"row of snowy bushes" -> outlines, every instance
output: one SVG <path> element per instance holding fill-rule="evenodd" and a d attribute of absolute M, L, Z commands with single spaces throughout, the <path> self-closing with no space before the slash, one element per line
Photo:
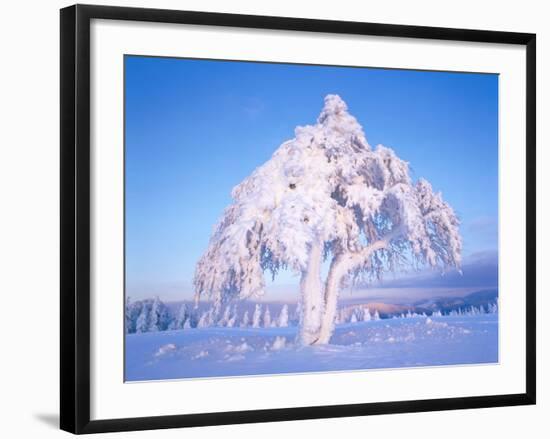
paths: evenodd
<path fill-rule="evenodd" d="M 208 327 L 250 327 L 254 328 L 283 327 L 299 324 L 301 314 L 298 306 L 292 316 L 289 315 L 289 306 L 285 303 L 277 315 L 272 315 L 269 305 L 256 304 L 252 313 L 246 310 L 241 315 L 236 304 L 228 305 L 223 308 L 210 307 L 202 312 L 183 303 L 176 312 L 175 312 L 157 297 L 153 299 L 148 299 L 132 302 L 127 299 L 125 314 L 126 333 L 138 333 Z"/>
<path fill-rule="evenodd" d="M 498 313 L 498 305 L 495 301 L 495 303 L 490 303 L 485 306 L 481 305 L 477 307 L 475 306 L 470 306 L 454 309 L 445 313 L 440 310 L 435 310 L 429 315 L 433 317 L 452 316 L 472 316 L 484 314 L 494 314 Z M 413 312 L 409 310 L 407 313 L 402 313 L 399 315 L 392 316 L 395 318 L 406 318 L 429 317 L 425 312 L 419 313 Z"/>
<path fill-rule="evenodd" d="M 128 297 L 126 301 L 125 312 L 125 331 L 128 333 L 137 333 L 163 331 L 169 329 L 175 329 L 181 322 L 179 316 L 174 316 L 170 309 L 157 297 L 154 299 L 147 299 L 140 301 L 131 302 Z M 189 321 L 188 326 L 192 322 Z M 182 323 L 185 325 L 185 321 Z"/>
<path fill-rule="evenodd" d="M 411 318 L 426 317 L 430 316 L 434 317 L 451 316 L 470 316 L 484 314 L 494 314 L 498 313 L 498 304 L 496 302 L 485 305 L 461 307 L 448 311 L 436 310 L 429 312 L 425 312 L 419 313 L 409 310 L 405 313 L 395 314 L 386 317 L 391 318 Z M 359 306 L 354 308 L 349 308 L 341 310 L 337 313 L 336 319 L 336 323 L 353 323 L 363 321 L 378 320 L 382 319 L 376 309 L 372 314 L 368 307 Z"/>
<path fill-rule="evenodd" d="M 203 310 L 194 309 L 183 302 L 177 309 L 167 306 L 157 297 L 153 299 L 147 299 L 133 302 L 127 299 L 125 315 L 126 333 L 134 333 L 155 332 L 159 331 L 209 327 L 240 327 L 263 328 L 296 326 L 301 323 L 301 310 L 299 304 L 291 309 L 285 303 L 276 314 L 269 305 L 255 304 L 252 311 L 247 309 L 240 313 L 237 304 L 229 304 L 222 308 L 209 307 Z M 438 317 L 446 315 L 455 316 L 466 316 L 499 312 L 497 302 L 485 305 L 464 307 L 445 312 L 437 310 L 428 313 L 424 312 L 420 313 L 410 311 L 386 317 L 399 318 Z M 373 312 L 367 307 L 360 305 L 339 310 L 336 316 L 336 324 L 351 323 L 363 321 L 380 320 L 381 316 L 377 310 Z"/>
<path fill-rule="evenodd" d="M 381 318 L 377 309 L 372 313 L 368 307 L 356 306 L 358 307 L 347 308 L 339 310 L 338 311 L 335 318 L 335 324 L 349 323 L 353 323 L 361 321 L 380 320 Z"/>

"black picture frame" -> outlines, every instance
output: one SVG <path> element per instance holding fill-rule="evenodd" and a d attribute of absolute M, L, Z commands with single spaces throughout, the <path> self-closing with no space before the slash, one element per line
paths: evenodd
<path fill-rule="evenodd" d="M 367 23 L 199 12 L 103 6 L 75 5 L 60 10 L 60 78 L 61 106 L 60 117 L 61 213 L 60 358 L 60 427 L 75 434 L 262 422 L 414 412 L 535 404 L 536 394 L 536 178 L 535 170 L 536 152 L 536 34 Z M 341 405 L 143 417 L 136 418 L 91 420 L 90 415 L 90 126 L 90 23 L 91 19 L 121 20 L 315 32 L 476 42 L 522 45 L 526 47 L 526 145 L 527 149 L 526 270 L 526 392 L 517 394 Z"/>

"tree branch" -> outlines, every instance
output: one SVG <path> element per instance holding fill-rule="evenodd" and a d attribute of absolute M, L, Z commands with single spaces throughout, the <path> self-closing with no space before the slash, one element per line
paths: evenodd
<path fill-rule="evenodd" d="M 348 273 L 371 256 L 376 251 L 386 248 L 390 243 L 394 239 L 402 233 L 402 226 L 397 227 L 382 238 L 372 243 L 361 250 L 362 251 L 356 252 L 344 253 L 337 257 L 335 263 L 335 270 L 339 272 L 343 270 L 339 275 L 343 275 Z"/>

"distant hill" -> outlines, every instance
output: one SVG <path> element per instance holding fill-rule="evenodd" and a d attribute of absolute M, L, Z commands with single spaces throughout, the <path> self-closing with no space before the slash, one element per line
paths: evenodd
<path fill-rule="evenodd" d="M 415 309 L 411 311 L 422 312 L 439 310 L 445 313 L 450 311 L 473 306 L 484 306 L 496 302 L 498 298 L 498 289 L 487 289 L 474 292 L 462 297 L 437 297 L 427 300 L 422 300 L 414 303 Z"/>

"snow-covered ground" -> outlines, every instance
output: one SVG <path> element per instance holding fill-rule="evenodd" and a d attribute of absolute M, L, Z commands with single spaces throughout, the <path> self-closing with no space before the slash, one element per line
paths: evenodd
<path fill-rule="evenodd" d="M 484 315 L 401 318 L 338 325 L 330 345 L 304 347 L 295 343 L 297 327 L 275 328 L 205 328 L 135 334 L 128 334 L 126 340 L 126 381 L 251 375 L 350 370 L 451 365 L 482 363 L 493 363 L 498 361 L 498 314 L 482 314 Z"/>

